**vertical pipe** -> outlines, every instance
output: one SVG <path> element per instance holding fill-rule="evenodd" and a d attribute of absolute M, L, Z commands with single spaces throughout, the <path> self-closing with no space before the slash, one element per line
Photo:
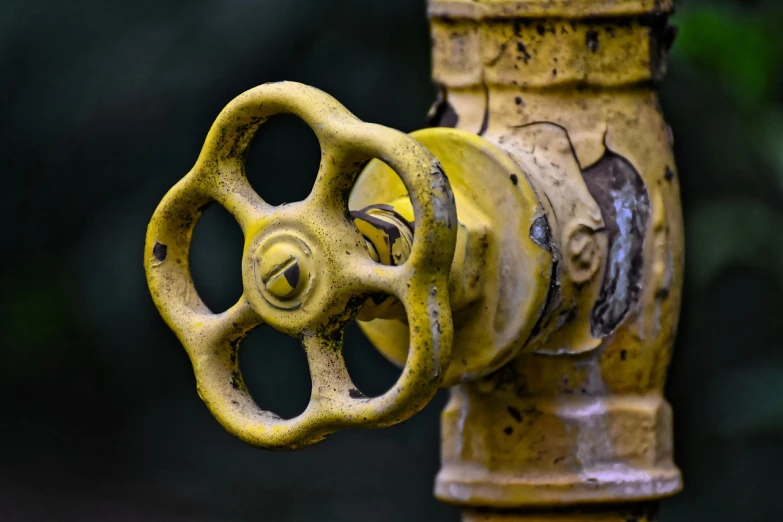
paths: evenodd
<path fill-rule="evenodd" d="M 672 9 L 671 0 L 430 0 L 434 79 L 443 92 L 433 112 L 434 125 L 462 128 L 501 146 L 522 165 L 533 182 L 554 207 L 553 242 L 561 257 L 549 302 L 536 335 L 528 341 L 519 357 L 484 379 L 455 387 L 443 416 L 443 465 L 435 489 L 439 499 L 466 507 L 464 521 L 566 521 L 599 522 L 656 520 L 655 502 L 682 489 L 680 473 L 672 461 L 672 412 L 662 393 L 678 319 L 682 279 L 682 220 L 671 130 L 664 121 L 656 91 L 665 74 L 666 54 L 675 36 L 667 21 Z M 584 208 L 594 205 L 601 209 L 608 252 L 596 281 L 577 281 L 568 266 L 574 243 L 567 233 L 578 224 L 579 212 L 557 211 L 574 197 L 545 175 L 541 160 L 562 171 L 568 170 L 552 157 L 567 157 L 572 161 L 575 180 L 590 192 Z M 638 516 L 628 517 L 627 503 Z M 570 301 L 590 306 L 565 306 Z"/>

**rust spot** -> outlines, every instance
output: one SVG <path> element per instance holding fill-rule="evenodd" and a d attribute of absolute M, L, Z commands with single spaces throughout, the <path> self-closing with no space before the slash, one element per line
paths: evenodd
<path fill-rule="evenodd" d="M 644 240 L 650 218 L 649 196 L 643 180 L 634 166 L 626 158 L 607 150 L 607 154 L 593 166 L 582 172 L 589 191 L 600 207 L 608 233 L 609 247 L 606 272 L 599 296 L 592 311 L 591 328 L 593 336 L 599 339 L 611 334 L 625 318 L 641 297 Z"/>
<path fill-rule="evenodd" d="M 523 100 L 520 96 L 516 96 L 515 99 L 515 101 L 516 105 L 524 107 L 525 105 Z"/>
<path fill-rule="evenodd" d="M 513 434 L 513 427 L 509 426 L 508 426 L 503 429 L 503 433 L 506 435 L 510 435 Z"/>
<path fill-rule="evenodd" d="M 495 57 L 485 64 L 489 67 L 494 67 L 498 63 L 505 53 L 508 47 L 508 42 L 505 42 L 500 45 L 498 52 Z"/>
<path fill-rule="evenodd" d="M 234 366 L 236 366 L 238 361 L 238 354 L 239 346 L 247 333 L 240 332 L 228 341 L 229 349 L 229 357 L 230 363 Z M 236 325 L 233 326 L 238 330 L 239 330 Z"/>
<path fill-rule="evenodd" d="M 508 413 L 513 417 L 515 421 L 520 422 L 522 422 L 522 416 L 519 410 L 516 408 L 512 406 L 508 406 L 507 409 Z"/>
<path fill-rule="evenodd" d="M 560 329 L 574 321 L 577 316 L 577 309 L 574 307 L 559 311 L 556 324 L 556 329 Z"/>
<path fill-rule="evenodd" d="M 627 350 L 623 349 L 622 351 L 621 349 L 620 356 L 621 360 L 625 361 L 627 358 Z"/>
<path fill-rule="evenodd" d="M 530 237 L 534 243 L 548 251 L 551 251 L 551 233 L 546 216 L 538 216 L 533 222 L 530 229 Z"/>
<path fill-rule="evenodd" d="M 599 36 L 598 32 L 594 30 L 589 30 L 586 35 L 586 44 L 589 50 L 595 53 L 598 51 L 600 45 L 599 40 Z"/>
<path fill-rule="evenodd" d="M 238 390 L 244 390 L 244 384 L 241 375 L 238 371 L 233 371 L 231 378 L 231 385 L 233 389 Z"/>
<path fill-rule="evenodd" d="M 529 62 L 532 57 L 530 53 L 528 51 L 524 43 L 520 41 L 518 42 L 517 43 L 517 49 L 520 54 L 519 58 L 521 58 L 526 64 L 529 63 Z"/>
<path fill-rule="evenodd" d="M 160 262 L 166 261 L 167 256 L 167 245 L 157 242 L 156 242 L 152 250 L 153 256 Z"/>
<path fill-rule="evenodd" d="M 671 182 L 675 176 L 673 170 L 669 167 L 666 168 L 665 176 L 664 176 L 667 182 Z"/>
<path fill-rule="evenodd" d="M 518 176 L 515 174 L 511 174 L 510 177 L 511 182 L 516 186 L 517 184 L 518 186 Z"/>
<path fill-rule="evenodd" d="M 550 278 L 550 285 L 545 302 L 538 319 L 533 327 L 529 336 L 525 344 L 529 344 L 532 340 L 536 339 L 552 319 L 550 314 L 557 305 L 559 299 L 560 285 L 559 275 L 560 263 L 554 255 Z"/>

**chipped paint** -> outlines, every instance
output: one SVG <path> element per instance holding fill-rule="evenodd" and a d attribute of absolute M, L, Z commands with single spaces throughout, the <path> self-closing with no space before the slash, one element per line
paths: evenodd
<path fill-rule="evenodd" d="M 674 34 L 665 24 L 671 0 L 431 0 L 433 76 L 441 91 L 429 117 L 435 128 L 408 135 L 360 122 L 332 98 L 314 89 L 288 82 L 261 86 L 238 97 L 218 117 L 194 169 L 164 198 L 148 228 L 145 267 L 154 302 L 187 350 L 196 375 L 197 392 L 226 429 L 251 444 L 274 449 L 308 446 L 340 428 L 387 426 L 407 418 L 426 404 L 440 385 L 456 385 L 443 415 L 442 466 L 435 485 L 438 498 L 467 507 L 464 521 L 651 522 L 657 519 L 656 500 L 680 490 L 681 476 L 672 459 L 671 410 L 662 393 L 677 322 L 682 282 L 682 228 L 672 131 L 662 119 L 656 92 Z M 304 202 L 273 208 L 251 189 L 244 174 L 243 154 L 258 127 L 278 111 L 299 115 L 318 133 L 324 159 L 312 193 Z M 238 366 L 237 349 L 249 331 L 263 323 L 299 338 L 305 348 L 313 382 L 310 405 L 301 416 L 287 421 L 257 407 L 247 391 Z M 205 205 L 215 201 L 233 213 L 246 237 L 243 265 L 244 296 L 229 311 L 215 315 L 202 303 L 189 276 L 188 251 L 193 228 Z M 385 356 L 406 368 L 393 388 L 381 397 L 367 399 L 349 378 L 342 356 L 343 328 L 356 315 L 369 338 Z M 263 260 L 279 254 L 280 259 L 265 267 Z M 394 300 L 404 306 L 381 308 Z"/>
<path fill-rule="evenodd" d="M 644 244 L 650 218 L 650 203 L 647 189 L 636 168 L 626 159 L 608 150 L 603 158 L 593 166 L 582 172 L 589 191 L 601 208 L 608 234 L 609 248 L 607 267 L 599 296 L 592 310 L 591 327 L 594 336 L 600 338 L 610 335 L 640 300 L 643 271 Z"/>
<path fill-rule="evenodd" d="M 665 58 L 672 39 L 665 20 L 673 5 L 667 0 L 429 0 L 433 39 L 433 75 L 460 117 L 457 128 L 476 133 L 507 152 L 521 167 L 538 196 L 550 230 L 550 284 L 543 310 L 521 352 L 511 362 L 476 381 L 459 385 L 443 414 L 442 467 L 436 482 L 436 494 L 441 500 L 482 510 L 465 510 L 465 521 L 626 521 L 657 520 L 656 499 L 677 493 L 683 484 L 672 458 L 671 410 L 662 393 L 676 328 L 682 282 L 682 222 L 671 129 L 663 120 L 655 89 L 665 73 Z M 540 247 L 547 242 L 532 221 L 528 233 Z M 616 504 L 637 503 L 640 509 L 622 510 Z M 596 505 L 592 511 L 582 513 L 584 505 Z"/>

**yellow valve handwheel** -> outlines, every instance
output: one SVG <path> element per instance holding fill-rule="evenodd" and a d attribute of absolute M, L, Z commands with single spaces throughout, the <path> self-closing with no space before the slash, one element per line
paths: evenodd
<path fill-rule="evenodd" d="M 156 210 L 147 231 L 144 261 L 149 288 L 159 312 L 187 350 L 195 372 L 198 392 L 212 413 L 227 430 L 248 443 L 265 448 L 293 448 L 315 443 L 338 429 L 353 427 L 384 427 L 406 419 L 427 404 L 442 383 L 449 363 L 453 333 L 448 291 L 449 271 L 456 243 L 457 219 L 452 191 L 438 161 L 413 138 L 387 127 L 361 122 L 333 98 L 317 89 L 296 83 L 283 82 L 256 87 L 235 98 L 217 117 L 194 168 L 168 192 Z M 321 145 L 322 159 L 313 190 L 304 201 L 275 207 L 265 203 L 250 186 L 244 171 L 244 154 L 259 125 L 278 113 L 294 114 L 312 127 Z M 342 356 L 343 330 L 368 295 L 382 293 L 397 297 L 405 306 L 411 333 L 409 355 L 400 378 L 388 392 L 374 399 L 363 396 L 351 381 Z M 408 191 L 415 212 L 415 235 L 409 259 L 401 266 L 387 266 L 373 261 L 348 211 L 348 194 L 359 171 L 372 157 L 384 161 L 398 173 Z M 246 390 L 238 364 L 238 345 L 249 331 L 263 323 L 300 340 L 306 352 L 312 380 L 311 398 L 306 411 L 288 421 L 260 408 Z M 246 237 L 242 262 L 243 296 L 227 312 L 213 314 L 196 293 L 189 269 L 189 250 L 193 229 L 205 205 L 214 201 L 226 208 L 236 218 Z"/>

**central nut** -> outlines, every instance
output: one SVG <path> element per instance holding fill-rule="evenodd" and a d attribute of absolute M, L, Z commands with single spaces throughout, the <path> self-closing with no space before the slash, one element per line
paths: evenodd
<path fill-rule="evenodd" d="M 300 293 L 309 277 L 309 273 L 304 253 L 290 245 L 282 244 L 277 244 L 268 249 L 261 257 L 258 273 L 261 277 L 259 283 L 273 296 L 282 300 L 292 299 Z"/>

